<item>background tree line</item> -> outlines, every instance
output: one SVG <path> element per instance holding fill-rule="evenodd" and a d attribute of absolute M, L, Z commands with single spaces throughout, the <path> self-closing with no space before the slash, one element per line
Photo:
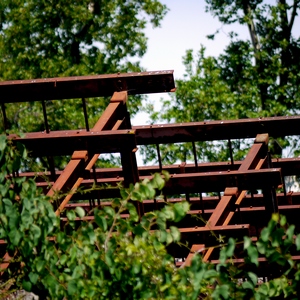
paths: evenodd
<path fill-rule="evenodd" d="M 217 57 L 206 56 L 204 45 L 196 54 L 191 50 L 187 51 L 183 60 L 186 70 L 184 78 L 176 81 L 177 90 L 175 95 L 171 95 L 171 100 L 164 100 L 161 112 L 154 112 L 149 104 L 149 108 L 153 121 L 183 122 L 228 119 L 251 118 L 273 116 L 285 116 L 299 113 L 299 93 L 300 67 L 298 58 L 300 49 L 299 31 L 294 26 L 299 10 L 300 1 L 266 1 L 244 0 L 236 1 L 206 0 L 206 11 L 217 17 L 223 26 L 234 24 L 247 27 L 249 34 L 247 39 L 241 39 L 235 31 L 229 33 L 230 41 L 222 54 Z M 201 160 L 208 160 L 229 159 L 229 154 L 226 143 L 198 143 L 197 152 Z M 192 146 L 184 144 L 170 147 L 162 147 L 163 156 L 166 162 L 171 163 L 179 159 L 183 161 L 192 160 Z M 272 151 L 274 155 L 280 156 L 284 148 L 290 147 L 297 153 L 298 139 L 288 139 L 279 136 L 272 144 Z M 235 159 L 243 158 L 245 145 L 237 141 L 233 141 Z M 155 149 L 146 149 L 146 157 L 155 158 Z M 207 37 L 213 40 L 218 33 L 218 31 Z"/>
<path fill-rule="evenodd" d="M 241 39 L 235 31 L 230 32 L 230 42 L 222 54 L 217 57 L 206 56 L 204 46 L 196 54 L 188 50 L 183 61 L 186 68 L 185 78 L 176 81 L 177 91 L 170 100 L 164 100 L 161 112 L 153 112 L 149 104 L 148 109 L 152 116 L 152 121 L 179 122 L 271 116 L 279 116 L 297 114 L 299 109 L 299 36 L 294 27 L 300 5 L 298 0 L 282 1 L 241 0 L 237 1 L 206 0 L 206 12 L 210 13 L 224 25 L 237 24 L 247 27 L 249 33 L 248 40 Z M 136 58 L 141 56 L 147 51 L 147 38 L 144 31 L 148 22 L 158 27 L 169 9 L 157 0 L 113 1 L 97 1 L 81 0 L 75 4 L 63 1 L 38 2 L 34 1 L 4 0 L 0 5 L 0 78 L 4 80 L 112 73 L 116 72 L 139 71 L 143 68 Z M 7 106 L 9 124 L 13 131 L 43 131 L 42 112 L 39 104 L 23 104 Z M 59 129 L 68 129 L 75 126 L 84 127 L 80 110 L 81 102 L 75 100 L 68 103 L 47 101 L 47 109 L 52 130 Z M 218 144 L 198 144 L 199 159 L 205 160 L 228 159 L 228 152 L 224 143 Z M 162 155 L 166 162 L 185 161 L 191 157 L 191 149 L 189 145 L 178 145 L 177 148 L 162 150 Z M 107 103 L 106 99 L 88 99 L 89 122 L 94 123 Z M 280 137 L 273 144 L 273 150 L 276 155 L 281 155 L 283 148 L 290 146 L 294 148 L 298 140 L 290 140 Z M 146 104 L 141 97 L 135 97 L 128 104 L 133 115 Z M 244 152 L 239 142 L 234 142 L 235 158 L 241 158 Z M 148 160 L 154 159 L 154 152 L 151 148 L 145 151 Z M 217 33 L 211 34 L 208 38 L 213 39 Z M 1 131 L 5 130 L 1 122 Z"/>

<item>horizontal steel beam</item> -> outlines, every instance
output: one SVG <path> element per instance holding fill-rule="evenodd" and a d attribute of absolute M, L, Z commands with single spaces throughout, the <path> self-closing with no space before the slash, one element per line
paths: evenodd
<path fill-rule="evenodd" d="M 273 186 L 277 187 L 281 182 L 281 169 L 274 169 L 251 170 L 245 172 L 235 171 L 225 172 L 227 171 L 201 173 L 179 174 L 171 175 L 170 179 L 166 184 L 164 190 L 167 195 L 178 194 L 190 192 L 190 193 L 205 192 L 217 192 L 225 190 L 226 187 L 236 187 L 240 190 L 248 190 L 270 188 Z"/>
<path fill-rule="evenodd" d="M 272 159 L 272 163 L 274 168 L 281 168 L 282 176 L 300 175 L 300 157 L 295 158 L 286 158 Z M 198 172 L 207 172 L 232 171 L 236 170 L 241 166 L 242 161 L 235 161 L 234 164 L 227 162 L 198 163 Z M 172 165 L 166 165 L 161 168 L 167 171 L 171 174 L 190 173 L 197 173 L 196 169 L 195 164 L 186 164 L 183 169 L 180 164 L 176 164 Z M 122 172 L 122 168 L 95 168 L 95 174 L 96 178 L 114 178 L 123 176 Z M 23 176 L 30 178 L 34 178 L 36 182 L 44 181 L 46 176 L 50 176 L 50 172 L 25 172 L 18 175 Z M 139 166 L 138 171 L 140 176 L 147 176 L 160 171 L 159 166 Z M 56 175 L 59 176 L 63 171 L 56 171 Z"/>
<path fill-rule="evenodd" d="M 141 145 L 158 144 L 162 144 L 197 141 L 209 141 L 234 139 L 255 138 L 257 134 L 263 133 L 267 133 L 272 137 L 276 137 L 294 135 L 300 135 L 300 116 L 291 116 L 289 117 L 273 117 L 263 118 L 245 119 L 233 120 L 211 121 L 184 123 L 155 125 L 133 126 L 136 131 L 137 139 L 137 144 Z"/>
<path fill-rule="evenodd" d="M 87 150 L 90 155 L 97 153 L 116 153 L 121 151 L 124 147 L 133 149 L 136 147 L 135 136 L 135 131 L 133 130 L 96 131 L 81 131 L 79 130 L 70 134 L 65 131 L 63 135 L 59 132 L 41 133 L 28 133 L 23 137 L 19 137 L 16 135 L 9 135 L 8 138 L 18 142 L 23 143 L 32 156 L 36 157 L 41 156 L 49 156 L 70 155 L 77 150 Z"/>
<path fill-rule="evenodd" d="M 273 186 L 277 187 L 281 182 L 281 176 L 280 169 L 272 168 L 273 169 L 251 170 L 245 172 L 233 171 L 227 172 L 227 171 L 199 173 L 179 174 L 173 174 L 165 185 L 164 194 L 169 196 L 179 194 L 193 193 L 218 192 L 224 191 L 226 187 L 237 187 L 241 190 L 267 189 Z M 102 199 L 113 197 L 118 197 L 119 193 L 118 184 L 124 180 L 123 176 L 118 178 L 105 178 L 97 180 L 97 185 L 99 185 L 99 193 Z M 94 183 L 94 179 L 85 179 L 82 183 L 83 187 L 90 188 Z M 88 199 L 93 194 L 92 190 L 90 194 L 74 196 L 77 199 Z M 38 182 L 37 187 L 48 188 L 48 183 L 44 182 Z M 153 176 L 140 176 L 141 180 L 146 179 L 152 179 Z M 100 188 L 110 186 L 112 187 L 108 189 Z"/>
<path fill-rule="evenodd" d="M 168 92 L 174 91 L 175 86 L 172 69 L 164 71 L 141 72 L 131 73 L 122 73 L 103 75 L 51 78 L 28 80 L 24 80 L 6 81 L 0 82 L 0 103 L 21 102 L 31 101 L 52 100 L 95 97 L 112 96 L 114 92 L 127 91 L 129 95 Z"/>
<path fill-rule="evenodd" d="M 184 142 L 221 140 L 236 139 L 253 138 L 260 133 L 267 133 L 273 137 L 293 135 L 300 135 L 300 116 L 294 116 L 290 117 L 279 117 L 256 119 L 248 119 L 221 121 L 198 122 L 160 125 L 132 126 L 136 134 L 136 145 L 163 144 Z M 25 143 L 26 138 L 37 139 L 37 143 L 47 135 L 49 139 L 54 138 L 61 138 L 62 144 L 64 139 L 79 139 L 87 130 L 70 130 L 68 131 L 59 131 L 47 133 L 42 133 L 38 132 L 34 133 L 26 134 L 23 140 Z M 114 134 L 110 131 L 107 131 L 107 134 Z M 91 130 L 90 135 L 95 134 Z M 20 137 L 19 141 L 23 141 Z"/>

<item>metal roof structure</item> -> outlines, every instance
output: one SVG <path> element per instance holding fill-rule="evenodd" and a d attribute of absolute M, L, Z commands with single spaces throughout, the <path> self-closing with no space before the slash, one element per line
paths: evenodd
<path fill-rule="evenodd" d="M 119 197 L 118 183 L 123 181 L 125 186 L 145 178 L 150 178 L 154 172 L 168 171 L 171 176 L 163 191 L 165 200 L 172 202 L 186 200 L 190 202 L 191 209 L 187 216 L 177 225 L 181 232 L 183 243 L 187 243 L 190 250 L 172 244 L 168 249 L 177 261 L 179 267 L 185 260 L 189 261 L 194 252 L 204 248 L 203 260 L 217 263 L 216 239 L 210 233 L 220 234 L 226 238 L 233 237 L 240 239 L 246 234 L 255 240 L 274 212 L 285 214 L 290 222 L 294 223 L 299 231 L 300 193 L 286 191 L 284 177 L 289 176 L 300 175 L 300 158 L 288 158 L 272 159 L 268 150 L 269 137 L 300 135 L 300 116 L 198 122 L 174 124 L 132 126 L 126 104 L 128 95 L 169 92 L 175 91 L 173 71 L 148 72 L 32 80 L 0 82 L 0 100 L 5 128 L 8 127 L 5 108 L 8 103 L 28 101 L 39 101 L 43 107 L 45 131 L 25 133 L 22 137 L 11 134 L 9 138 L 24 144 L 33 157 L 47 157 L 50 167 L 46 173 L 50 179 L 50 184 L 38 176 L 36 182 L 49 197 L 60 191 L 62 195 L 80 187 L 90 187 L 94 184 L 110 184 L 110 189 L 97 190 L 84 194 L 69 194 L 60 199 L 55 211 L 64 220 L 64 211 L 80 205 L 87 213 L 86 220 L 93 220 L 92 209 L 96 206 L 110 205 L 109 198 Z M 82 98 L 83 117 L 87 128 L 82 129 L 51 131 L 51 126 L 48 122 L 45 101 L 67 99 Z M 210 163 L 198 161 L 195 143 L 201 141 L 218 141 L 227 140 L 231 161 Z M 160 153 L 160 144 L 189 142 L 193 145 L 194 162 L 171 165 L 163 165 Z M 89 127 L 85 101 L 87 97 L 111 96 L 110 102 L 93 128 Z M 140 145 L 154 145 L 157 150 L 157 166 L 137 166 L 136 153 Z M 255 138 L 244 160 L 240 161 L 233 161 L 231 139 Z M 98 168 L 94 166 L 101 153 L 120 153 L 122 168 Z M 136 204 L 140 216 L 149 211 L 162 207 L 166 203 L 162 200 L 149 199 Z M 57 171 L 51 158 L 58 155 L 72 157 L 63 171 Z M 34 172 L 18 173 L 18 176 L 36 177 Z M 294 259 L 300 259 L 295 252 Z M 241 259 L 237 257 L 235 262 L 239 263 Z M 219 196 L 209 196 L 213 192 Z"/>

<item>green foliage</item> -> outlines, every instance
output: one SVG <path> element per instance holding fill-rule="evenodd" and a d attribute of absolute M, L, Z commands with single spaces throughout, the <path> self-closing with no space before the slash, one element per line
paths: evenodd
<path fill-rule="evenodd" d="M 138 201 L 155 196 L 164 187 L 165 181 L 159 174 L 155 174 L 151 180 L 146 180 L 131 186 L 127 189 L 121 188 L 121 199 L 113 199 L 110 206 L 94 209 L 94 221 L 90 222 L 84 221 L 85 212 L 78 207 L 74 210 L 67 211 L 67 222 L 63 225 L 55 214 L 49 199 L 42 195 L 32 180 L 28 180 L 15 176 L 27 154 L 23 146 L 13 146 L 7 141 L 5 136 L 0 136 L 0 160 L 1 164 L 0 183 L 0 238 L 7 242 L 7 251 L 12 258 L 8 268 L 3 271 L 1 288 L 5 288 L 5 294 L 22 288 L 48 299 L 175 299 L 269 299 L 274 297 L 299 298 L 298 291 L 300 287 L 300 264 L 293 260 L 291 254 L 300 250 L 300 235 L 295 233 L 295 226 L 287 224 L 286 218 L 275 214 L 255 244 L 248 236 L 242 242 L 230 238 L 226 244 L 220 245 L 219 263 L 215 265 L 203 262 L 199 254 L 194 255 L 190 266 L 184 265 L 176 269 L 173 258 L 167 253 L 166 246 L 180 241 L 180 232 L 173 224 L 183 219 L 190 207 L 186 201 L 172 205 L 168 202 L 161 210 L 147 213 L 139 218 L 136 207 Z M 261 270 L 260 257 L 265 257 L 267 264 L 277 271 L 270 276 L 268 282 L 258 283 Z M 237 252 L 242 253 L 245 263 L 238 265 L 234 264 L 233 260 Z M 164 172 L 164 178 L 168 180 L 168 174 Z M 121 215 L 130 214 L 126 219 Z"/>
<path fill-rule="evenodd" d="M 7 80 L 28 79 L 113 73 L 120 72 L 141 71 L 141 67 L 137 59 L 145 54 L 147 47 L 147 38 L 145 34 L 146 24 L 151 24 L 155 27 L 160 26 L 161 21 L 167 12 L 166 6 L 156 0 L 113 1 L 101 0 L 80 0 L 75 2 L 63 0 L 54 1 L 10 0 L 3 0 L 0 4 L 0 80 Z M 85 128 L 81 100 L 46 101 L 50 130 L 64 129 Z M 8 104 L 6 108 L 9 126 L 7 126 L 14 132 L 44 131 L 42 107 L 40 103 Z M 90 126 L 98 120 L 100 114 L 108 104 L 108 99 L 99 98 L 94 99 L 87 99 L 87 104 Z M 131 97 L 130 106 L 131 113 L 135 113 L 141 105 L 142 96 Z M 3 122 L 0 122 L 0 132 L 4 132 Z"/>
<path fill-rule="evenodd" d="M 5 0 L 1 2 L 0 33 L 0 47 L 1 51 L 0 66 L 0 77 L 7 80 L 12 79 L 39 78 L 62 76 L 71 76 L 89 74 L 100 74 L 138 68 L 138 64 L 130 62 L 129 58 L 141 56 L 145 53 L 147 39 L 144 32 L 148 21 L 155 27 L 159 26 L 162 19 L 167 11 L 166 6 L 155 0 L 131 1 L 93 1 L 81 0 L 74 3 L 70 1 L 46 1 L 38 2 L 27 0 L 20 1 L 12 0 Z"/>
<path fill-rule="evenodd" d="M 260 0 L 238 1 L 206 0 L 206 11 L 218 18 L 222 25 L 235 24 L 247 26 L 249 33 L 249 39 L 240 38 L 236 32 L 229 33 L 231 41 L 219 57 L 206 57 L 203 46 L 196 55 L 188 49 L 183 60 L 186 70 L 184 78 L 176 81 L 176 95 L 171 95 L 171 100 L 164 100 L 160 112 L 152 112 L 152 118 L 154 122 L 158 120 L 165 122 L 189 122 L 274 116 L 281 116 L 299 113 L 299 103 L 296 99 L 300 97 L 299 82 L 299 77 L 300 66 L 298 57 L 300 52 L 300 40 L 293 28 L 295 19 L 299 12 L 299 1 L 277 1 L 273 2 Z M 198 160 L 207 161 L 226 160 L 230 157 L 225 142 L 213 143 L 197 143 L 197 150 Z M 161 147 L 161 154 L 166 163 L 172 163 L 177 160 L 184 161 L 193 160 L 191 145 L 183 144 Z M 293 147 L 293 141 L 282 138 L 273 143 L 272 153 L 281 156 L 282 148 Z M 234 159 L 239 159 L 243 157 L 245 144 L 233 141 Z M 146 157 L 155 158 L 155 153 L 153 149 L 148 149 Z M 212 40 L 215 34 L 209 36 Z"/>

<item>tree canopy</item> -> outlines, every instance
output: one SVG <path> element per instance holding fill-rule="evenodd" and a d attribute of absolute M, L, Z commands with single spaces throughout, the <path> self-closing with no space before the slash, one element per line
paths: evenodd
<path fill-rule="evenodd" d="M 136 70 L 140 68 L 139 63 L 130 59 L 141 57 L 147 49 L 147 38 L 144 31 L 148 22 L 155 27 L 159 26 L 167 11 L 166 6 L 155 0 L 113 1 L 99 0 L 59 1 L 3 0 L 0 5 L 0 79 L 7 80 L 26 79 L 78 75 L 112 73 L 119 71 Z"/>
<path fill-rule="evenodd" d="M 247 27 L 249 32 L 248 40 L 243 39 L 234 31 L 229 33 L 230 41 L 222 54 L 217 57 L 207 57 L 203 45 L 198 53 L 188 50 L 183 60 L 186 70 L 184 78 L 176 81 L 176 95 L 171 95 L 171 100 L 164 100 L 160 113 L 154 112 L 152 115 L 153 121 L 182 122 L 274 116 L 281 116 L 299 113 L 299 99 L 300 64 L 298 58 L 300 50 L 300 39 L 294 28 L 295 20 L 299 11 L 300 1 L 277 1 L 272 4 L 268 1 L 230 1 L 206 0 L 206 11 L 218 18 L 222 25 L 238 24 Z M 198 144 L 198 151 L 200 159 L 205 160 L 225 159 L 229 157 L 225 149 L 224 142 L 220 144 Z M 170 163 L 180 159 L 185 161 L 191 157 L 191 148 L 187 145 L 178 145 L 179 149 L 173 157 L 169 156 L 168 150 L 162 155 Z M 276 149 L 276 144 L 280 148 L 291 146 L 292 141 L 278 139 L 273 148 L 275 153 L 280 154 L 282 149 Z M 244 152 L 240 151 L 240 143 L 235 143 L 235 158 L 241 158 Z M 218 32 L 214 32 L 208 38 L 213 39 Z"/>
<path fill-rule="evenodd" d="M 58 1 L 6 0 L 0 2 L 0 80 L 10 80 L 73 76 L 138 71 L 142 69 L 138 59 L 144 55 L 147 49 L 147 38 L 145 34 L 146 25 L 151 24 L 155 27 L 160 26 L 162 20 L 167 12 L 167 7 L 157 0 L 111 1 L 102 0 Z M 13 132 L 44 131 L 41 103 L 30 104 L 20 103 L 18 104 L 8 104 L 6 108 L 8 121 Z M 83 106 L 80 99 L 67 102 L 46 101 L 50 130 L 65 129 L 70 129 L 70 125 L 77 124 L 78 128 L 85 128 L 79 107 Z M 99 113 L 106 107 L 108 100 L 101 98 L 94 99 L 90 98 L 87 102 L 87 106 L 90 124 L 94 124 L 99 117 Z M 133 113 L 141 106 L 142 96 L 136 96 L 131 98 L 129 110 Z M 0 132 L 4 131 L 3 122 L 1 122 Z"/>

